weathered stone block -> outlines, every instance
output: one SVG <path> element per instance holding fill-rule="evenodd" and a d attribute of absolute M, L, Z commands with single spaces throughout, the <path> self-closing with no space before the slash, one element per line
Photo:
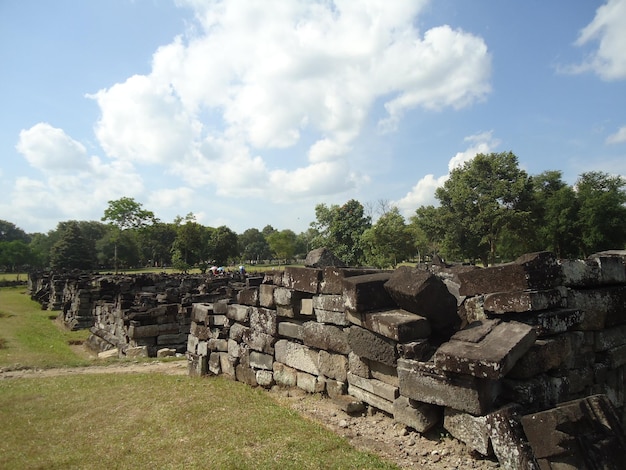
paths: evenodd
<path fill-rule="evenodd" d="M 466 375 L 448 373 L 438 368 L 433 364 L 399 358 L 398 363 L 399 391 L 401 395 L 419 401 L 449 407 L 476 415 L 482 415 L 490 410 L 499 390 L 497 382 Z"/>
<path fill-rule="evenodd" d="M 512 263 L 492 266 L 482 269 L 471 270 L 459 273 L 458 275 L 461 286 L 459 291 L 461 296 L 470 296 L 498 292 L 532 290 L 543 290 L 553 288 L 560 284 L 562 275 L 561 270 L 553 253 L 545 252 L 524 254 Z"/>
<path fill-rule="evenodd" d="M 370 374 L 369 361 L 366 359 L 359 356 L 353 352 L 348 353 L 348 367 L 350 371 L 354 374 L 361 376 L 359 377 L 369 378 Z"/>
<path fill-rule="evenodd" d="M 438 406 L 426 403 L 418 402 L 402 396 L 399 396 L 393 403 L 393 412 L 394 420 L 411 427 L 420 433 L 425 433 L 435 426 L 441 421 L 442 413 L 442 408 Z"/>
<path fill-rule="evenodd" d="M 342 382 L 346 382 L 348 371 L 348 360 L 347 356 L 340 354 L 333 354 L 323 350 L 319 350 L 319 372 L 326 377 Z"/>
<path fill-rule="evenodd" d="M 392 274 L 390 278 L 385 284 L 385 288 L 397 305 L 407 311 L 427 318 L 434 330 L 440 330 L 449 328 L 460 323 L 460 319 L 457 314 L 457 300 L 449 291 L 443 281 L 430 272 L 406 266 L 400 266 Z"/>
<path fill-rule="evenodd" d="M 526 379 L 559 367 L 572 352 L 570 336 L 566 335 L 558 335 L 560 336 L 544 339 L 537 339 L 528 351 L 519 359 L 515 365 L 507 375 L 509 378 Z"/>
<path fill-rule="evenodd" d="M 435 353 L 434 358 L 435 365 L 443 370 L 485 378 L 498 379 L 507 374 L 513 367 L 518 359 L 528 351 L 536 339 L 536 334 L 530 326 L 516 322 L 499 323 L 495 320 L 487 320 L 469 325 L 466 329 L 455 334 L 450 341 L 441 345 Z M 478 333 L 475 337 L 471 337 L 472 332 Z"/>
<path fill-rule="evenodd" d="M 228 308 L 229 304 L 228 300 L 220 300 L 218 301 L 213 303 L 213 313 L 219 315 L 226 315 L 228 311 Z"/>
<path fill-rule="evenodd" d="M 348 329 L 348 343 L 351 350 L 357 355 L 361 357 L 383 363 L 391 366 L 395 366 L 397 361 L 398 355 L 394 342 L 363 328 L 357 326 L 353 326 Z"/>
<path fill-rule="evenodd" d="M 573 330 L 580 327 L 586 315 L 582 310 L 574 309 L 566 309 L 561 308 L 553 310 L 537 313 L 535 312 L 514 314 L 515 320 L 529 325 L 533 327 L 538 337 L 543 337 L 552 336 Z"/>
<path fill-rule="evenodd" d="M 317 268 L 334 267 L 346 267 L 345 263 L 337 257 L 329 250 L 325 247 L 312 250 L 307 254 L 305 261 L 305 267 Z"/>
<path fill-rule="evenodd" d="M 343 312 L 345 308 L 343 295 L 336 294 L 334 295 L 317 295 L 312 297 L 313 307 L 315 309 L 338 312 Z"/>
<path fill-rule="evenodd" d="M 504 469 L 519 470 L 540 470 L 538 466 L 531 449 L 527 441 L 521 424 L 517 405 L 512 405 L 503 408 L 487 416 L 487 427 L 489 431 L 491 444 L 499 463 Z"/>
<path fill-rule="evenodd" d="M 316 321 L 320 323 L 331 324 L 341 326 L 349 326 L 351 323 L 348 318 L 345 312 L 330 311 L 328 310 L 315 309 L 315 315 Z"/>
<path fill-rule="evenodd" d="M 541 468 L 590 468 L 615 469 L 624 468 L 624 457 L 626 453 L 626 445 L 622 428 L 617 413 L 605 395 L 597 395 L 561 404 L 553 409 L 521 417 L 521 422 L 529 443 Z"/>
<path fill-rule="evenodd" d="M 347 383 L 340 381 L 327 378 L 326 381 L 326 393 L 330 399 L 334 399 L 338 397 L 343 396 L 347 394 Z"/>
<path fill-rule="evenodd" d="M 259 305 L 262 307 L 274 309 L 275 307 L 274 292 L 275 286 L 270 284 L 262 284 L 258 287 L 259 291 Z"/>
<path fill-rule="evenodd" d="M 397 346 L 397 350 L 400 356 L 405 359 L 413 359 L 421 361 L 427 359 L 427 356 L 431 348 L 430 342 L 426 339 L 421 339 L 413 342 L 398 344 Z"/>
<path fill-rule="evenodd" d="M 134 339 L 153 337 L 158 336 L 159 332 L 159 324 L 140 326 L 136 326 L 131 324 L 128 330 L 128 334 L 129 338 Z"/>
<path fill-rule="evenodd" d="M 229 339 L 233 340 L 237 342 L 241 342 L 243 338 L 244 333 L 250 328 L 240 323 L 233 323 L 230 327 L 229 332 L 229 336 L 228 334 Z"/>
<path fill-rule="evenodd" d="M 349 385 L 353 385 L 370 393 L 392 402 L 399 396 L 399 391 L 398 387 L 393 386 L 378 380 L 363 378 L 355 374 L 348 372 L 347 379 Z"/>
<path fill-rule="evenodd" d="M 468 413 L 446 407 L 445 409 L 443 426 L 453 437 L 464 443 L 470 448 L 485 456 L 493 455 L 493 451 L 490 440 L 490 433 L 487 427 L 487 416 L 474 416 Z"/>
<path fill-rule="evenodd" d="M 283 321 L 278 323 L 278 336 L 287 338 L 302 340 L 302 331 L 303 329 L 301 321 L 294 320 L 292 321 Z"/>
<path fill-rule="evenodd" d="M 274 361 L 273 366 L 273 375 L 274 379 L 277 384 L 289 387 L 295 387 L 297 384 L 297 370 L 282 363 Z"/>
<path fill-rule="evenodd" d="M 426 318 L 401 309 L 396 309 L 369 313 L 364 314 L 363 327 L 388 338 L 398 342 L 408 342 L 429 337 L 431 333 L 430 323 Z"/>
<path fill-rule="evenodd" d="M 235 368 L 235 376 L 237 381 L 242 382 L 250 386 L 256 387 L 258 384 L 256 380 L 256 371 L 250 367 L 246 365 L 242 364 L 238 364 Z"/>
<path fill-rule="evenodd" d="M 584 311 L 584 318 L 580 325 L 580 329 L 587 330 L 598 330 L 617 325 L 626 323 L 626 286 L 616 286 L 612 287 L 595 288 L 582 290 L 568 289 L 568 307 Z"/>
<path fill-rule="evenodd" d="M 184 333 L 174 334 L 159 335 L 157 338 L 156 344 L 159 345 L 186 344 L 188 335 Z"/>
<path fill-rule="evenodd" d="M 207 374 L 207 357 L 198 355 L 191 353 L 187 353 L 188 363 L 188 376 L 203 376 Z"/>
<path fill-rule="evenodd" d="M 601 285 L 618 284 L 624 284 L 626 281 L 626 270 L 623 257 L 599 256 L 591 257 L 585 260 L 560 260 L 561 266 L 563 273 L 563 284 L 569 287 L 593 287 Z"/>
<path fill-rule="evenodd" d="M 372 311 L 386 308 L 395 307 L 395 303 L 385 288 L 385 284 L 391 276 L 390 272 L 373 274 L 350 277 L 343 280 L 343 294 L 346 309 L 358 312 Z"/>
<path fill-rule="evenodd" d="M 294 290 L 313 294 L 317 294 L 319 290 L 319 286 L 322 275 L 322 269 L 293 266 L 289 266 L 285 268 L 283 279 L 283 285 Z"/>
<path fill-rule="evenodd" d="M 350 346 L 348 343 L 348 335 L 344 330 L 337 326 L 321 324 L 316 322 L 307 322 L 303 324 L 302 337 L 303 343 L 308 346 L 347 355 L 350 351 Z"/>
<path fill-rule="evenodd" d="M 393 415 L 394 410 L 393 401 L 390 401 L 380 396 L 363 389 L 355 385 L 348 384 L 348 394 L 366 403 L 375 408 L 379 409 Z"/>
<path fill-rule="evenodd" d="M 268 389 L 270 388 L 275 384 L 272 371 L 266 370 L 257 370 L 255 374 L 255 378 L 258 385 L 262 387 Z"/>
<path fill-rule="evenodd" d="M 212 338 L 207 341 L 207 347 L 209 351 L 219 351 L 224 352 L 228 351 L 228 340 L 226 339 L 222 339 Z"/>
<path fill-rule="evenodd" d="M 226 317 L 236 322 L 245 323 L 249 322 L 249 316 L 251 311 L 251 307 L 249 306 L 237 304 L 229 304 L 227 310 Z"/>
<path fill-rule="evenodd" d="M 314 312 L 312 299 L 308 298 L 305 298 L 301 300 L 299 313 L 302 315 L 307 316 L 313 316 Z"/>
<path fill-rule="evenodd" d="M 242 339 L 250 348 L 250 349 L 268 354 L 274 354 L 274 344 L 277 338 L 273 335 L 267 334 L 252 328 L 248 328 L 243 334 Z"/>
<path fill-rule="evenodd" d="M 275 310 L 264 308 L 252 308 L 250 312 L 250 328 L 269 335 L 276 335 L 277 331 L 277 315 Z"/>
<path fill-rule="evenodd" d="M 257 369 L 273 370 L 273 365 L 274 359 L 273 355 L 267 354 L 262 353 L 257 351 L 251 351 L 249 359 L 250 366 Z"/>
<path fill-rule="evenodd" d="M 237 292 L 237 303 L 243 305 L 253 306 L 254 307 L 259 306 L 259 289 L 256 287 L 247 287 L 242 289 Z"/>
<path fill-rule="evenodd" d="M 208 372 L 214 375 L 220 375 L 222 371 L 221 368 L 221 355 L 228 355 L 225 353 L 217 352 L 213 352 L 209 355 L 208 362 Z"/>
<path fill-rule="evenodd" d="M 207 326 L 192 321 L 190 328 L 190 334 L 196 337 L 200 340 L 208 340 L 211 336 L 211 329 Z"/>
<path fill-rule="evenodd" d="M 594 351 L 605 351 L 626 344 L 626 325 L 621 325 L 616 327 L 594 332 Z"/>
<path fill-rule="evenodd" d="M 297 387 L 302 389 L 309 393 L 320 393 L 324 392 L 326 384 L 325 378 L 309 374 L 305 372 L 297 371 Z"/>
<path fill-rule="evenodd" d="M 395 367 L 371 360 L 368 360 L 368 362 L 370 373 L 370 377 L 398 388 L 399 384 L 399 380 L 397 374 L 397 368 Z"/>
<path fill-rule="evenodd" d="M 191 320 L 198 323 L 205 323 L 206 316 L 213 313 L 213 304 L 203 303 L 193 303 L 192 306 L 191 316 Z"/>
<path fill-rule="evenodd" d="M 323 269 L 323 275 L 320 284 L 320 294 L 332 294 L 341 295 L 343 291 L 343 281 L 345 278 L 368 274 L 373 274 L 381 272 L 380 270 L 357 268 L 327 267 Z"/>
<path fill-rule="evenodd" d="M 526 312 L 544 310 L 560 307 L 564 307 L 565 300 L 560 289 L 548 289 L 550 290 L 536 291 L 506 292 L 494 293 L 485 295 L 483 306 L 484 310 L 493 314 L 499 314 L 513 312 Z"/>
<path fill-rule="evenodd" d="M 527 406 L 529 410 L 536 410 L 549 408 L 554 406 L 558 403 L 565 401 L 569 395 L 569 383 L 566 378 L 560 377 L 552 377 L 545 374 L 541 374 L 530 379 L 524 380 L 518 380 L 506 378 L 502 380 L 501 399 L 506 402 L 517 403 L 521 405 Z"/>
<path fill-rule="evenodd" d="M 275 345 L 275 360 L 297 370 L 306 372 L 313 375 L 319 375 L 318 359 L 319 355 L 318 351 L 312 349 L 304 345 L 286 340 L 278 340 Z"/>

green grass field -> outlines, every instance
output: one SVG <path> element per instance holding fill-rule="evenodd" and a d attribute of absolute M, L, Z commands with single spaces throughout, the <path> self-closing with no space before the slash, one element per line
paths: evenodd
<path fill-rule="evenodd" d="M 23 378 L 0 379 L 0 468 L 5 469 L 360 469 L 393 469 L 398 468 L 373 455 L 353 449 L 346 440 L 277 403 L 264 391 L 221 377 L 193 377 L 143 373 L 139 374 L 92 374 L 37 378 L 32 373 Z M 51 318 L 53 312 L 41 311 L 38 304 L 30 300 L 22 288 L 0 288 L 0 368 L 76 366 L 91 362 L 75 354 L 68 344 L 85 336 L 85 332 L 67 332 Z"/>

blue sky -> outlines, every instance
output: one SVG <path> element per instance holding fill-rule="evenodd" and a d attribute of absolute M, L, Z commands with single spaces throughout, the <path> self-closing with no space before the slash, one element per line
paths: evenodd
<path fill-rule="evenodd" d="M 0 217 L 31 233 L 53 230 L 60 220 L 100 220 L 109 200 L 132 197 L 166 223 L 192 212 L 204 226 L 226 225 L 237 232 L 267 225 L 302 232 L 315 218 L 315 204 L 342 204 L 353 197 L 372 209 L 382 200 L 399 207 L 408 219 L 420 205 L 435 203 L 434 192 L 452 169 L 479 153 L 513 151 L 529 175 L 557 169 L 571 185 L 582 172 L 595 170 L 626 176 L 626 0 L 497 2 L 484 0 L 305 1 L 197 0 L 0 0 L 0 188 Z"/>

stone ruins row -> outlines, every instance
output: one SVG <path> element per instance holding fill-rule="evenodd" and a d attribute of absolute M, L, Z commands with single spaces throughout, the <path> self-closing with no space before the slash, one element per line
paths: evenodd
<path fill-rule="evenodd" d="M 100 350 L 115 347 L 120 354 L 158 354 L 186 351 L 191 375 L 222 374 L 256 387 L 293 386 L 312 393 L 324 393 L 342 405 L 347 413 L 360 409 L 366 404 L 392 415 L 395 420 L 423 433 L 438 425 L 482 455 L 494 455 L 506 469 L 549 468 L 621 468 L 626 449 L 624 432 L 626 349 L 626 252 L 604 252 L 583 260 L 559 260 L 547 252 L 527 254 L 512 263 L 485 268 L 462 266 L 401 267 L 393 271 L 322 266 L 320 253 L 311 252 L 306 267 L 288 267 L 235 287 L 227 282 L 217 285 L 205 278 L 101 277 L 88 282 L 77 278 L 50 290 L 48 305 L 62 308 L 67 325 L 84 327 L 92 318 L 92 344 Z M 31 292 L 37 298 L 36 282 Z"/>

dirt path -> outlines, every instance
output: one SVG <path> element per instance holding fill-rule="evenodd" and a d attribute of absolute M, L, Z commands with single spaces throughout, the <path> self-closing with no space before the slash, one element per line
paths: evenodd
<path fill-rule="evenodd" d="M 485 459 L 471 454 L 465 445 L 454 439 L 440 435 L 438 431 L 433 431 L 428 436 L 423 436 L 394 421 L 392 417 L 382 412 L 372 412 L 371 407 L 367 412 L 356 416 L 347 414 L 331 400 L 307 393 L 299 389 L 274 389 L 268 392 L 278 403 L 291 408 L 335 433 L 347 439 L 355 448 L 373 453 L 393 462 L 403 469 L 418 469 L 451 470 L 472 469 L 483 470 L 499 468 L 498 463 L 492 459 Z M 157 373 L 172 375 L 188 375 L 187 360 L 169 361 L 154 361 L 146 362 L 122 362 L 109 365 L 99 365 L 71 368 L 39 369 L 0 370 L 0 387 L 3 380 L 23 378 L 38 378 L 88 374 Z"/>

